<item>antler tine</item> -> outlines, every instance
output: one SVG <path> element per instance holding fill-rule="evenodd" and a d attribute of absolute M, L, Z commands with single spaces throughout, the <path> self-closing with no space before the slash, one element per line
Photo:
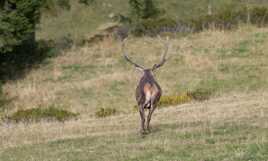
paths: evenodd
<path fill-rule="evenodd" d="M 144 67 L 140 65 L 138 65 L 138 64 L 133 62 L 127 55 L 127 53 L 125 49 L 125 43 L 127 39 L 125 39 L 124 41 L 123 39 L 122 46 L 122 50 L 124 57 L 126 60 L 137 68 L 143 70 L 144 70 Z"/>
<path fill-rule="evenodd" d="M 158 38 L 162 43 L 164 43 L 164 47 L 165 47 L 164 51 L 162 55 L 162 58 L 159 64 L 155 64 L 153 67 L 153 71 L 154 70 L 162 66 L 166 61 L 167 60 L 166 57 L 169 47 L 169 37 L 166 38 L 166 42 L 164 42 L 163 41 L 159 35 Z"/>

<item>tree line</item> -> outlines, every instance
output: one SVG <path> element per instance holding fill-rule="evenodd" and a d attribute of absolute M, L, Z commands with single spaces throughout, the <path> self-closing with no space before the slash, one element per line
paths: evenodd
<path fill-rule="evenodd" d="M 14 53 L 18 48 L 25 47 L 31 51 L 34 51 L 35 43 L 35 37 L 36 27 L 40 20 L 41 15 L 42 11 L 47 10 L 51 10 L 56 7 L 53 7 L 56 5 L 64 9 L 70 9 L 70 0 L 1 0 L 0 3 L 0 54 L 10 53 Z M 152 17 L 159 14 L 159 10 L 155 6 L 152 0 L 129 0 L 129 4 L 131 9 L 130 14 L 132 19 L 128 18 L 129 21 L 133 23 L 142 19 L 146 19 Z M 77 0 L 82 4 L 86 5 L 90 5 L 97 0 Z"/>

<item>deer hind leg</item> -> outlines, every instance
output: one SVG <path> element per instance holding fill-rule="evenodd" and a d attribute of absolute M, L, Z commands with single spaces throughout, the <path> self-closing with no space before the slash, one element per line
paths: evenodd
<path fill-rule="evenodd" d="M 151 101 L 151 106 L 149 110 L 148 116 L 147 117 L 147 121 L 146 128 L 148 131 L 149 133 L 150 131 L 150 125 L 151 117 L 156 107 L 156 105 L 152 102 Z"/>
<path fill-rule="evenodd" d="M 145 115 L 144 106 L 142 105 L 140 105 L 139 114 L 140 112 L 141 122 L 141 130 L 140 130 L 143 135 L 145 132 L 145 124 L 144 126 L 145 122 Z"/>

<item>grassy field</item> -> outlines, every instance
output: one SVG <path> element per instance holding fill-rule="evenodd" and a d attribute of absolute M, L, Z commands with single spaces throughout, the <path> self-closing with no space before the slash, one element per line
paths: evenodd
<path fill-rule="evenodd" d="M 20 109 L 37 108 L 46 108 L 51 106 L 66 109 L 75 112 L 81 113 L 81 117 L 94 117 L 95 112 L 100 108 L 114 108 L 120 113 L 128 113 L 132 111 L 135 104 L 134 95 L 135 87 L 140 74 L 123 59 L 120 49 L 120 42 L 109 39 L 91 46 L 87 46 L 80 48 L 74 48 L 69 51 L 65 52 L 56 58 L 48 59 L 39 69 L 33 70 L 24 78 L 6 83 L 3 88 L 4 92 L 12 101 L 3 113 L 9 114 Z M 268 71 L 267 67 L 268 57 L 268 28 L 242 27 L 236 31 L 207 31 L 197 34 L 192 35 L 179 39 L 172 39 L 170 43 L 173 44 L 168 53 L 169 59 L 165 66 L 155 73 L 156 77 L 164 90 L 164 95 L 176 95 L 190 91 L 194 91 L 201 88 L 212 92 L 214 97 L 218 97 L 225 94 L 240 93 L 247 93 L 252 91 L 267 90 L 268 80 Z M 126 44 L 132 58 L 148 67 L 159 61 L 163 47 L 159 40 L 151 38 L 146 37 L 142 38 L 130 38 Z"/>
<path fill-rule="evenodd" d="M 1 133 L 0 138 L 0 161 L 7 161 L 77 161 L 87 160 L 102 161 L 162 161 L 198 161 L 217 161 L 221 160 L 236 161 L 268 161 L 268 121 L 267 92 L 254 92 L 250 94 L 243 94 L 226 96 L 201 103 L 195 103 L 189 104 L 157 110 L 153 118 L 152 125 L 153 130 L 151 134 L 144 136 L 138 134 L 139 117 L 137 113 L 130 114 L 111 117 L 103 119 L 81 119 L 64 123 L 46 122 L 27 124 L 6 125 L 0 126 Z"/>
<path fill-rule="evenodd" d="M 175 96 L 202 89 L 211 93 L 209 100 L 201 102 L 197 101 L 192 101 L 182 105 L 178 105 L 157 109 L 152 119 L 152 132 L 144 136 L 139 135 L 139 116 L 134 107 L 136 103 L 134 97 L 135 88 L 141 74 L 125 61 L 122 56 L 120 42 L 109 38 L 97 43 L 81 47 L 74 46 L 70 49 L 63 51 L 55 57 L 46 59 L 43 63 L 28 71 L 24 78 L 11 80 L 3 84 L 3 93 L 8 101 L 0 110 L 0 119 L 11 115 L 19 110 L 37 108 L 44 109 L 53 108 L 67 110 L 79 114 L 78 118 L 64 122 L 50 121 L 8 123 L 0 120 L 0 161 L 80 161 L 84 160 L 105 161 L 136 160 L 169 161 L 268 161 L 268 54 L 268 28 L 259 28 L 249 25 L 241 25 L 238 29 L 229 31 L 209 30 L 181 37 L 174 36 L 170 41 L 171 47 L 168 53 L 168 62 L 154 74 L 163 90 L 164 96 Z M 96 30 L 97 26 L 110 21 L 108 14 L 115 12 L 122 12 L 127 5 L 125 0 L 104 0 L 93 7 L 84 7 L 72 1 L 72 7 L 70 11 L 60 11 L 52 18 L 47 15 L 43 16 L 38 35 L 39 39 L 59 39 L 67 35 L 76 41 Z M 127 42 L 127 49 L 131 58 L 144 65 L 150 67 L 160 60 L 163 47 L 158 39 L 147 37 L 136 38 L 131 36 Z M 162 8 L 169 8 L 167 15 L 180 19 L 177 15 L 189 15 L 189 7 L 194 15 L 206 12 L 206 0 L 196 1 L 158 0 Z M 96 112 L 103 108 L 116 109 L 115 115 L 104 118 L 96 118 Z M 224 0 L 214 1 L 216 7 L 220 7 Z"/>
<path fill-rule="evenodd" d="M 203 102 L 191 102 L 187 104 L 158 109 L 153 117 L 152 126 L 153 130 L 151 134 L 144 136 L 138 135 L 139 117 L 137 113 L 133 111 L 134 102 L 134 90 L 140 74 L 124 61 L 120 52 L 120 43 L 110 38 L 94 45 L 80 48 L 74 48 L 70 51 L 65 52 L 53 59 L 49 59 L 37 69 L 33 70 L 23 79 L 7 82 L 4 86 L 3 92 L 12 100 L 1 113 L 2 116 L 11 114 L 19 109 L 56 107 L 62 109 L 66 109 L 80 114 L 78 118 L 64 123 L 49 121 L 44 121 L 33 123 L 0 123 L 0 160 L 46 161 L 59 160 L 66 161 L 89 160 L 114 161 L 123 160 L 154 160 L 210 161 L 217 160 L 244 161 L 268 161 L 268 105 L 268 95 L 267 91 L 268 79 L 268 40 L 268 29 L 245 26 L 233 31 L 207 31 L 178 39 L 171 39 L 172 47 L 169 52 L 169 62 L 155 74 L 164 91 L 164 95 L 173 95 L 202 88 L 214 92 L 210 100 Z M 149 67 L 160 59 L 162 46 L 159 40 L 146 37 L 142 38 L 130 38 L 126 44 L 132 58 Z M 118 110 L 117 115 L 101 119 L 96 117 L 95 113 L 101 107 L 108 107 Z"/>

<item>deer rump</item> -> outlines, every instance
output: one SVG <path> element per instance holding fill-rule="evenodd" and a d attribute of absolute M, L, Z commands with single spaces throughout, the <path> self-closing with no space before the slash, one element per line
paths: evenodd
<path fill-rule="evenodd" d="M 161 89 L 157 82 L 153 79 L 147 80 L 146 78 L 142 78 L 140 81 L 140 82 L 136 89 L 136 99 L 138 103 L 138 105 L 143 107 L 144 108 L 149 109 L 156 105 L 156 104 L 159 100 L 161 96 Z"/>

